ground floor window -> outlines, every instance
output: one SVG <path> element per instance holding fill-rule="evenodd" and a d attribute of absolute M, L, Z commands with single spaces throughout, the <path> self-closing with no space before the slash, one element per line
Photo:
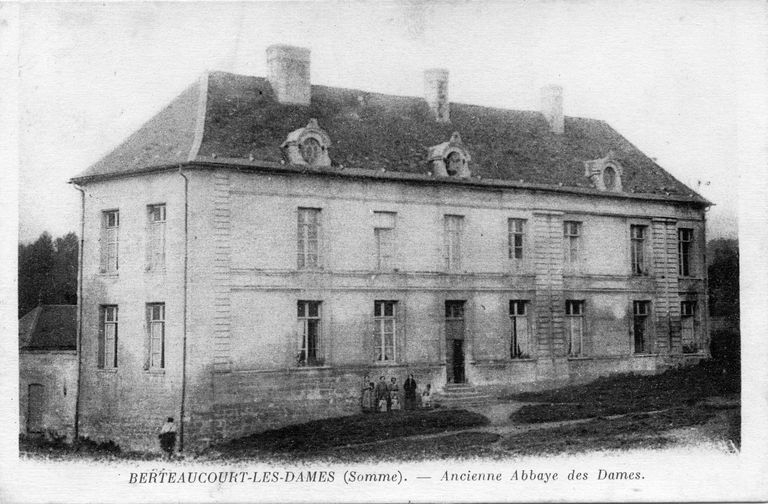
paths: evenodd
<path fill-rule="evenodd" d="M 117 368 L 118 364 L 118 306 L 114 305 L 102 305 L 100 308 L 100 326 L 98 344 L 98 368 Z"/>
<path fill-rule="evenodd" d="M 509 307 L 510 320 L 511 324 L 510 351 L 510 358 L 515 359 L 525 359 L 531 357 L 530 339 L 528 317 L 528 301 L 520 300 L 511 300 Z"/>
<path fill-rule="evenodd" d="M 633 301 L 633 323 L 634 345 L 634 353 L 638 354 L 651 353 L 650 342 L 649 320 L 650 308 L 650 301 Z"/>
<path fill-rule="evenodd" d="M 574 357 L 579 357 L 585 355 L 584 344 L 584 301 L 576 300 L 567 300 L 565 308 L 566 310 L 566 332 L 568 343 L 568 355 Z"/>
<path fill-rule="evenodd" d="M 297 356 L 297 366 L 316 366 L 323 365 L 323 360 L 320 355 L 321 333 L 321 301 L 299 301 L 297 302 L 299 350 Z"/>
<path fill-rule="evenodd" d="M 397 303 L 394 301 L 375 301 L 374 306 L 374 321 L 375 325 L 374 336 L 374 342 L 376 350 L 376 361 L 394 361 L 396 358 L 396 347 L 395 343 L 396 327 L 396 317 Z"/>
<path fill-rule="evenodd" d="M 695 324 L 696 324 L 696 301 L 683 301 L 681 304 L 681 328 L 682 350 L 685 353 L 695 353 L 699 351 L 700 347 L 697 336 Z"/>
<path fill-rule="evenodd" d="M 147 322 L 149 345 L 149 355 L 148 364 L 149 369 L 164 369 L 165 365 L 164 353 L 165 347 L 165 303 L 151 303 L 147 305 Z"/>

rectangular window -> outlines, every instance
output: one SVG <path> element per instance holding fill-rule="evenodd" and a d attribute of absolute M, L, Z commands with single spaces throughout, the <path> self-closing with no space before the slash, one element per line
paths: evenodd
<path fill-rule="evenodd" d="M 395 342 L 396 336 L 396 317 L 397 303 L 394 301 L 375 301 L 374 306 L 374 321 L 375 325 L 374 338 L 374 342 L 376 350 L 376 361 L 392 361 L 396 360 L 396 347 Z"/>
<path fill-rule="evenodd" d="M 297 357 L 297 366 L 319 366 L 324 364 L 320 354 L 321 324 L 321 301 L 297 301 L 298 323 L 299 351 Z"/>
<path fill-rule="evenodd" d="M 446 266 L 449 271 L 455 271 L 460 269 L 461 265 L 461 252 L 463 225 L 463 216 L 453 215 L 444 215 L 445 239 L 445 246 Z"/>
<path fill-rule="evenodd" d="M 515 219 L 508 219 L 508 254 L 510 259 L 522 260 L 524 256 L 524 241 L 526 220 L 514 218 Z"/>
<path fill-rule="evenodd" d="M 148 222 L 147 253 L 147 270 L 160 270 L 164 268 L 165 264 L 166 230 L 166 204 L 148 205 Z"/>
<path fill-rule="evenodd" d="M 118 309 L 117 305 L 104 305 L 100 307 L 100 326 L 98 346 L 98 367 L 112 369 L 117 368 L 118 362 Z"/>
<path fill-rule="evenodd" d="M 528 301 L 516 300 L 509 301 L 509 310 L 511 325 L 510 358 L 515 359 L 525 359 L 531 357 L 530 340 L 528 317 L 527 309 Z"/>
<path fill-rule="evenodd" d="M 699 351 L 699 344 L 695 328 L 696 306 L 696 301 L 682 301 L 680 306 L 681 312 L 681 331 L 682 349 L 684 353 L 695 353 Z"/>
<path fill-rule="evenodd" d="M 566 317 L 565 322 L 569 348 L 568 356 L 577 357 L 585 355 L 584 344 L 584 301 L 571 300 L 567 300 L 565 305 Z"/>
<path fill-rule="evenodd" d="M 396 217 L 396 213 L 390 212 L 374 212 L 374 233 L 376 244 L 376 260 L 378 269 L 391 269 L 394 264 L 394 256 L 395 242 L 394 237 Z"/>
<path fill-rule="evenodd" d="M 564 221 L 564 261 L 566 265 L 575 265 L 579 264 L 580 254 L 581 222 L 571 221 Z"/>
<path fill-rule="evenodd" d="M 633 301 L 633 321 L 634 343 L 634 353 L 638 354 L 651 353 L 650 342 L 649 326 L 650 301 Z"/>
<path fill-rule="evenodd" d="M 633 225 L 630 227 L 631 237 L 631 257 L 632 275 L 643 275 L 647 274 L 645 263 L 644 250 L 645 252 L 645 242 L 647 234 L 647 226 L 637 225 Z"/>
<path fill-rule="evenodd" d="M 117 273 L 119 265 L 119 210 L 110 210 L 102 212 L 101 247 L 101 273 Z"/>
<path fill-rule="evenodd" d="M 319 267 L 320 261 L 319 250 L 321 226 L 320 219 L 321 210 L 314 208 L 298 208 L 298 260 L 297 264 L 299 269 L 309 269 Z"/>
<path fill-rule="evenodd" d="M 682 276 L 690 276 L 691 272 L 691 254 L 693 242 L 693 229 L 687 228 L 680 228 L 678 231 L 678 253 L 679 275 Z"/>
<path fill-rule="evenodd" d="M 147 322 L 149 345 L 149 369 L 164 369 L 165 365 L 164 355 L 165 343 L 165 303 L 152 303 L 147 305 Z"/>

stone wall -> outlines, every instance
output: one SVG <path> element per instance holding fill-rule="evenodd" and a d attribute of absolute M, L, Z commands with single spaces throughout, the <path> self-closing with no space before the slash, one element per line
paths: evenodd
<path fill-rule="evenodd" d="M 29 411 L 28 394 L 30 385 L 42 385 L 42 431 L 64 436 L 71 441 L 74 434 L 74 423 L 77 377 L 77 356 L 75 351 L 22 351 L 19 356 L 19 421 L 20 433 L 28 434 L 28 420 L 27 416 Z"/>

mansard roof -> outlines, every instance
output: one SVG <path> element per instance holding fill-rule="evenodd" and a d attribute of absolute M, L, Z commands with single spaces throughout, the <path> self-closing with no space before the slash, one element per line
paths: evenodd
<path fill-rule="evenodd" d="M 19 348 L 23 350 L 76 350 L 77 318 L 77 305 L 40 305 L 23 316 L 19 321 Z"/>
<path fill-rule="evenodd" d="M 506 185 L 539 186 L 599 193 L 585 173 L 584 162 L 608 156 L 621 164 L 623 193 L 704 204 L 710 203 L 676 179 L 638 149 L 604 121 L 566 116 L 564 134 L 553 133 L 541 112 L 510 110 L 457 103 L 450 103 L 450 123 L 435 122 L 424 99 L 313 85 L 310 106 L 278 104 L 268 81 L 263 78 L 211 71 L 183 92 L 166 107 L 113 151 L 72 180 L 78 183 L 201 162 L 245 166 L 279 166 L 285 162 L 281 146 L 290 132 L 302 127 L 313 117 L 333 141 L 330 153 L 333 173 L 385 172 L 417 175 L 397 178 L 409 180 L 431 177 L 428 155 L 429 147 L 447 141 L 454 131 L 459 132 L 466 148 L 472 155 L 471 171 L 473 179 L 502 182 Z"/>

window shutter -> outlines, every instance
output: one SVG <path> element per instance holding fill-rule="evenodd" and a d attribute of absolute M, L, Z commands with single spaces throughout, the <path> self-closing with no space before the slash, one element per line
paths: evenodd
<path fill-rule="evenodd" d="M 105 335 L 104 331 L 105 323 L 105 309 L 102 307 L 100 307 L 99 312 L 99 327 L 98 331 L 97 354 L 97 368 L 105 368 Z"/>

